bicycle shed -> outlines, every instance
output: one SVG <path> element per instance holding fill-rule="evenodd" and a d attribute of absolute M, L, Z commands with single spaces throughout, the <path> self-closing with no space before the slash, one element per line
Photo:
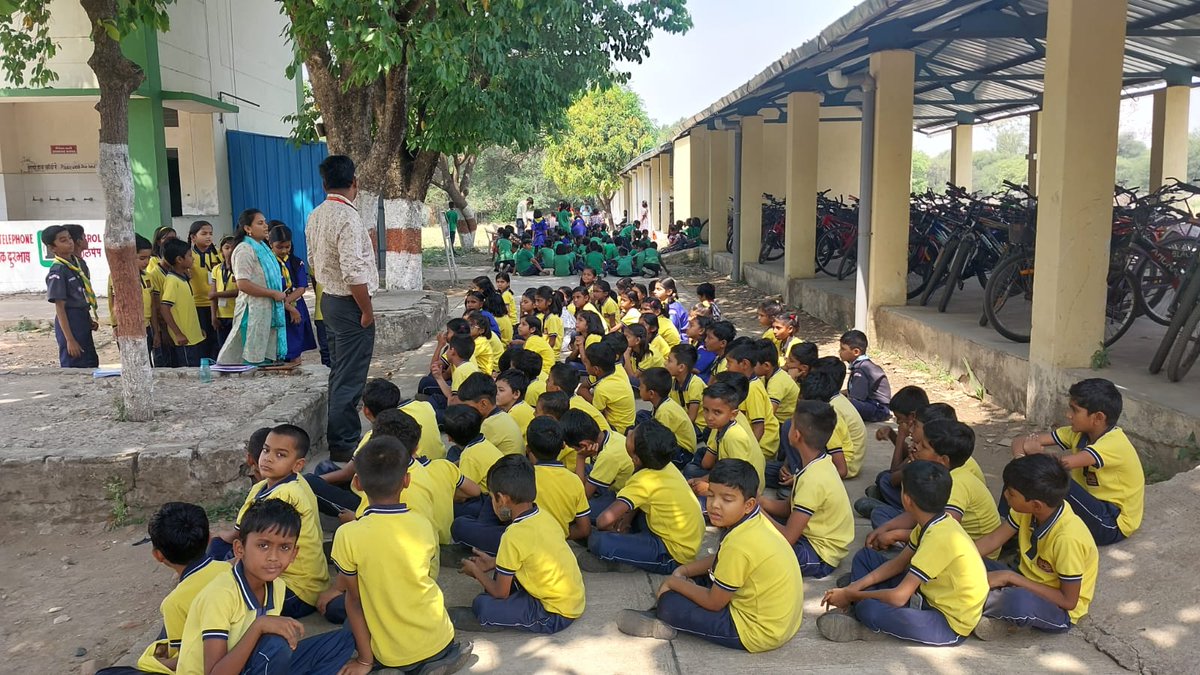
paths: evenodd
<path fill-rule="evenodd" d="M 1065 388 L 1082 377 L 1106 376 L 1125 392 L 1127 430 L 1155 444 L 1159 461 L 1175 462 L 1175 451 L 1200 433 L 1199 374 L 1174 384 L 1145 370 L 1158 327 L 1139 324 L 1111 349 L 1112 366 L 1098 372 L 1089 368 L 1103 331 L 1120 98 L 1153 93 L 1152 190 L 1170 176 L 1186 179 L 1189 96 L 1200 57 L 1200 3 L 1147 0 L 869 0 L 685 123 L 676 138 L 629 163 L 620 196 L 633 218 L 647 200 L 656 230 L 687 216 L 709 220 L 709 266 L 785 299 L 835 326 L 862 326 L 875 344 L 895 353 L 913 355 L 961 375 L 968 365 L 996 402 L 1041 424 L 1061 421 Z M 1012 343 L 979 323 L 979 296 L 960 292 L 946 314 L 905 303 L 912 132 L 952 132 L 952 182 L 970 188 L 971 125 L 1019 115 L 1030 115 L 1029 182 L 1039 196 L 1031 342 Z M 856 280 L 814 279 L 816 193 L 826 189 L 862 196 L 859 229 L 868 233 Z M 764 192 L 786 196 L 786 251 L 780 263 L 755 263 L 763 227 L 758 206 Z M 733 209 L 735 252 L 725 251 L 726 214 Z"/>

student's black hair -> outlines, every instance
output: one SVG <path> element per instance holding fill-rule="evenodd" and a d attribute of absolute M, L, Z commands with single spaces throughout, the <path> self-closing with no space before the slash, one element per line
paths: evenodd
<path fill-rule="evenodd" d="M 502 494 L 508 497 L 513 503 L 522 504 L 532 503 L 536 499 L 537 491 L 534 468 L 531 462 L 523 455 L 504 455 L 494 463 L 487 473 L 487 483 L 490 493 L 494 495 Z"/>
<path fill-rule="evenodd" d="M 60 225 L 50 225 L 43 229 L 41 233 L 41 240 L 44 246 L 49 247 L 53 246 L 55 240 L 60 233 L 65 232 L 69 232 L 66 228 Z"/>
<path fill-rule="evenodd" d="M 549 374 L 549 380 L 555 383 L 561 389 L 571 395 L 576 391 L 579 385 L 581 377 L 580 371 L 569 364 L 563 363 L 558 363 L 551 367 Z"/>
<path fill-rule="evenodd" d="M 574 409 L 568 409 L 562 415 L 559 421 L 563 442 L 568 446 L 577 449 L 581 441 L 595 441 L 600 435 L 601 430 L 593 418 L 582 410 Z"/>
<path fill-rule="evenodd" d="M 537 402 L 543 413 L 556 419 L 560 419 L 570 408 L 569 403 L 570 397 L 568 393 L 559 391 L 560 392 L 547 392 L 543 393 L 538 397 Z"/>
<path fill-rule="evenodd" d="M 146 238 L 141 235 L 135 234 L 135 251 L 152 250 L 153 248 L 151 242 Z M 222 242 L 226 239 L 231 239 L 227 237 L 222 240 Z"/>
<path fill-rule="evenodd" d="M 975 433 L 969 426 L 961 422 L 946 420 L 936 420 L 924 425 L 924 432 L 927 442 L 938 455 L 946 456 L 949 460 L 951 469 L 960 467 L 972 456 L 975 445 Z"/>
<path fill-rule="evenodd" d="M 271 226 L 268 235 L 268 239 L 269 243 L 285 243 L 293 241 L 292 233 L 290 228 L 283 224 Z"/>
<path fill-rule="evenodd" d="M 412 454 L 418 448 L 422 433 L 420 425 L 411 415 L 397 408 L 382 410 L 376 417 L 372 429 L 372 438 L 389 437 L 398 438 Z"/>
<path fill-rule="evenodd" d="M 656 315 L 660 315 L 663 309 L 661 301 L 652 296 L 642 297 L 640 304 L 643 310 L 648 309 Z"/>
<path fill-rule="evenodd" d="M 261 533 L 274 533 L 286 538 L 298 538 L 301 527 L 301 515 L 292 504 L 282 499 L 263 499 L 254 503 L 246 510 L 238 524 L 237 536 L 244 546 L 250 534 Z"/>
<path fill-rule="evenodd" d="M 551 286 L 541 286 L 536 289 L 536 298 L 548 302 L 548 307 L 546 311 L 547 316 L 553 315 L 556 316 L 561 314 L 563 307 L 560 299 Z"/>
<path fill-rule="evenodd" d="M 568 245 L 560 241 L 555 248 L 555 255 L 567 255 Z"/>
<path fill-rule="evenodd" d="M 1002 471 L 1004 488 L 1010 488 L 1018 492 L 1027 500 L 1036 500 L 1042 502 L 1051 508 L 1056 508 L 1063 503 L 1070 489 L 1071 476 L 1058 459 L 1050 455 L 1038 453 L 1019 457 L 1009 462 Z"/>
<path fill-rule="evenodd" d="M 951 492 L 952 482 L 948 469 L 942 465 L 934 462 L 919 460 L 908 463 L 902 470 L 902 485 L 903 493 L 908 495 L 918 509 L 926 513 L 940 514 L 944 512 Z"/>
<path fill-rule="evenodd" d="M 535 380 L 539 377 L 541 372 L 543 359 L 541 355 L 533 351 L 520 348 L 515 348 L 515 352 L 512 356 L 512 367 L 518 369 L 528 377 L 531 382 Z M 501 364 L 502 369 L 504 364 Z"/>
<path fill-rule="evenodd" d="M 533 217 L 535 220 L 542 217 L 544 215 L 541 209 L 534 209 L 533 212 Z"/>
<path fill-rule="evenodd" d="M 212 224 L 208 221 L 204 220 L 199 220 L 192 222 L 189 228 L 188 240 L 191 241 L 193 237 L 199 233 L 202 228 L 206 226 L 212 228 Z"/>
<path fill-rule="evenodd" d="M 635 426 L 632 430 L 634 447 L 634 452 L 643 468 L 655 470 L 661 469 L 670 464 L 676 449 L 676 442 L 673 432 L 656 420 L 650 419 Z"/>
<path fill-rule="evenodd" d="M 576 318 L 584 321 L 587 328 L 587 336 L 594 335 L 601 336 L 605 333 L 604 326 L 599 316 L 595 313 L 591 311 L 581 311 L 576 313 Z"/>
<path fill-rule="evenodd" d="M 532 314 L 529 314 L 521 317 L 520 321 L 525 323 L 529 328 L 532 335 L 542 335 L 543 328 L 542 321 Z"/>
<path fill-rule="evenodd" d="M 1116 425 L 1123 409 L 1123 398 L 1116 386 L 1109 380 L 1101 378 L 1088 378 L 1075 383 L 1069 389 L 1069 400 L 1079 407 L 1085 410 L 1088 414 L 1103 413 L 1109 426 Z"/>
<path fill-rule="evenodd" d="M 856 329 L 853 329 L 842 334 L 839 343 L 844 344 L 852 349 L 857 349 L 865 354 L 868 348 L 868 341 L 864 332 Z"/>
<path fill-rule="evenodd" d="M 488 401 L 494 405 L 497 393 L 494 379 L 488 375 L 477 371 L 468 376 L 459 386 L 457 393 L 459 400 L 466 402 L 476 402 L 482 400 Z"/>
<path fill-rule="evenodd" d="M 471 281 L 479 290 L 483 295 L 483 309 L 491 313 L 495 316 L 500 316 L 506 314 L 507 310 L 502 295 L 495 287 L 491 279 L 484 275 L 480 275 Z"/>
<path fill-rule="evenodd" d="M 955 409 L 951 405 L 941 402 L 931 403 L 921 408 L 916 411 L 916 418 L 922 425 L 930 423 L 937 420 L 946 420 L 957 421 L 957 417 Z"/>
<path fill-rule="evenodd" d="M 155 230 L 152 239 L 152 247 L 153 255 L 160 258 L 162 257 L 162 243 L 169 237 L 177 237 L 175 230 L 169 226 L 161 226 Z M 253 220 L 253 216 L 262 212 L 255 209 L 248 209 L 243 212 L 239 218 L 235 234 L 236 241 L 240 242 L 243 238 L 236 238 L 239 230 L 244 235 L 242 220 L 249 213 L 248 219 L 244 225 L 249 225 Z"/>
<path fill-rule="evenodd" d="M 649 315 L 643 314 L 638 323 L 636 323 L 624 326 L 622 330 L 634 338 L 636 344 L 632 349 L 632 354 L 639 357 L 644 355 L 649 352 L 650 337 L 647 330 L 646 326 L 642 321 L 647 320 Z"/>
<path fill-rule="evenodd" d="M 731 322 L 723 320 L 715 321 L 708 327 L 706 332 L 711 333 L 716 339 L 727 343 L 733 341 L 737 335 L 736 327 Z"/>
<path fill-rule="evenodd" d="M 636 325 L 640 325 L 646 329 L 648 342 L 652 340 L 659 335 L 660 316 L 644 312 L 640 315 Z"/>
<path fill-rule="evenodd" d="M 261 453 L 267 437 L 271 431 L 271 427 L 261 427 L 253 432 L 247 440 L 246 449 L 247 457 L 257 460 Z"/>
<path fill-rule="evenodd" d="M 504 280 L 505 281 L 511 283 L 510 275 L 506 272 L 498 272 L 494 275 L 496 281 Z"/>
<path fill-rule="evenodd" d="M 928 394 L 920 387 L 913 385 L 908 385 L 896 391 L 892 396 L 888 408 L 895 414 L 914 415 L 921 409 L 929 405 Z"/>
<path fill-rule="evenodd" d="M 69 233 L 73 241 L 77 242 L 80 241 L 84 241 L 86 237 L 84 227 L 79 224 L 70 223 L 62 225 Z"/>
<path fill-rule="evenodd" d="M 669 372 L 663 367 L 653 367 L 641 371 L 641 376 L 640 380 L 646 387 L 649 391 L 656 393 L 664 400 L 668 398 L 672 390 L 674 381 Z"/>
<path fill-rule="evenodd" d="M 192 247 L 185 241 L 180 240 L 176 238 L 166 241 L 163 245 L 163 260 L 169 265 L 173 266 L 181 258 L 188 254 Z"/>
<path fill-rule="evenodd" d="M 797 429 L 808 445 L 818 450 L 826 450 L 835 428 L 838 420 L 836 412 L 827 402 L 805 400 L 798 401 L 792 419 L 793 428 Z"/>
<path fill-rule="evenodd" d="M 514 368 L 509 368 L 499 373 L 496 378 L 497 382 L 504 381 L 517 395 L 519 399 L 523 399 L 529 385 L 529 378 L 522 372 Z"/>
<path fill-rule="evenodd" d="M 209 540 L 209 521 L 205 510 L 200 506 L 185 502 L 172 501 L 163 504 L 149 519 L 147 529 L 154 549 L 160 552 L 167 562 L 176 565 L 187 565 L 204 558 Z"/>
<path fill-rule="evenodd" d="M 609 332 L 602 336 L 601 340 L 598 344 L 604 345 L 610 349 L 614 355 L 622 355 L 628 347 L 627 339 L 623 330 L 617 330 Z"/>
<path fill-rule="evenodd" d="M 767 299 L 760 303 L 758 307 L 758 311 L 762 312 L 769 317 L 772 321 L 782 312 L 783 308 L 779 301 Z"/>
<path fill-rule="evenodd" d="M 731 458 L 718 460 L 707 477 L 707 481 L 711 484 L 723 485 L 738 490 L 746 500 L 757 497 L 760 485 L 758 474 L 753 465 L 744 460 Z"/>
<path fill-rule="evenodd" d="M 398 407 L 402 397 L 399 387 L 387 379 L 381 378 L 371 378 L 364 385 L 362 396 L 362 406 L 375 416 L 386 410 Z"/>
<path fill-rule="evenodd" d="M 293 441 L 296 447 L 298 459 L 307 457 L 311 445 L 309 433 L 302 428 L 296 425 L 286 423 L 275 426 L 271 429 L 271 433 L 289 438 Z"/>
<path fill-rule="evenodd" d="M 698 285 L 696 291 L 697 296 L 701 299 L 710 301 L 715 300 L 715 286 L 707 281 Z"/>
<path fill-rule="evenodd" d="M 723 401 L 732 409 L 737 409 L 744 397 L 735 385 L 724 382 L 716 382 L 705 387 L 703 394 L 703 398 L 712 398 Z"/>
<path fill-rule="evenodd" d="M 540 462 L 555 462 L 563 449 L 563 432 L 557 420 L 549 416 L 539 416 L 530 421 L 527 431 L 527 448 Z"/>
<path fill-rule="evenodd" d="M 728 344 L 725 354 L 726 361 L 748 361 L 753 367 L 758 361 L 758 349 L 753 340 L 744 336 L 738 338 L 732 343 Z"/>
<path fill-rule="evenodd" d="M 829 402 L 840 390 L 841 381 L 835 379 L 828 373 L 815 370 L 811 370 L 801 383 L 801 396 L 802 400 Z"/>
<path fill-rule="evenodd" d="M 390 435 L 374 435 L 355 455 L 355 466 L 359 485 L 370 499 L 395 499 L 400 493 L 410 463 L 411 453 L 408 446 L 399 439 Z"/>
<path fill-rule="evenodd" d="M 674 356 L 676 361 L 687 368 L 689 372 L 694 368 L 698 359 L 698 352 L 696 347 L 687 343 L 682 343 L 671 348 L 669 355 Z"/>
<path fill-rule="evenodd" d="M 778 369 L 779 355 L 778 348 L 774 342 L 768 339 L 762 338 L 757 338 L 754 342 L 756 357 L 755 364 L 771 364 L 774 368 Z"/>
<path fill-rule="evenodd" d="M 346 189 L 351 187 L 355 178 L 355 164 L 350 157 L 343 155 L 329 155 L 319 164 L 319 172 L 323 182 L 323 186 L 327 189 Z"/>
<path fill-rule="evenodd" d="M 451 349 L 453 349 L 457 355 L 465 361 L 471 359 L 474 354 L 474 341 L 472 337 L 457 334 L 449 339 L 448 343 Z"/>
<path fill-rule="evenodd" d="M 728 371 L 724 371 L 713 376 L 710 381 L 712 383 L 721 383 L 730 385 L 736 390 L 740 398 L 738 405 L 748 397 L 750 386 L 750 381 L 748 377 L 739 373 Z"/>
<path fill-rule="evenodd" d="M 459 445 L 465 445 L 476 439 L 480 433 L 482 422 L 482 417 L 474 408 L 460 404 L 448 406 L 443 414 L 443 422 L 442 426 L 448 437 L 455 443 Z"/>
<path fill-rule="evenodd" d="M 606 345 L 602 340 L 602 342 L 590 345 L 585 350 L 586 357 L 590 365 L 597 368 L 605 374 L 611 374 L 615 369 L 617 355 L 610 346 Z"/>
<path fill-rule="evenodd" d="M 470 324 L 481 329 L 482 335 L 485 339 L 490 339 L 493 334 L 490 321 L 479 311 L 472 311 L 465 316 L 465 320 Z"/>
<path fill-rule="evenodd" d="M 838 390 L 840 390 L 843 382 L 845 381 L 847 369 L 847 364 L 836 356 L 827 356 L 817 360 L 810 368 L 814 371 L 826 374 L 835 382 Z"/>

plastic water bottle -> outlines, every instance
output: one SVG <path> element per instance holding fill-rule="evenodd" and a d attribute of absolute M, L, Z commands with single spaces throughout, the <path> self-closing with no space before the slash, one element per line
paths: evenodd
<path fill-rule="evenodd" d="M 199 373 L 199 379 L 201 383 L 211 383 L 213 379 L 211 368 L 213 361 L 208 358 L 202 358 Z"/>

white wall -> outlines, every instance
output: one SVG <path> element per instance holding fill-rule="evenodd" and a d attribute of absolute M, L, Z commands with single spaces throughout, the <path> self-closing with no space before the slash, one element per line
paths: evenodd
<path fill-rule="evenodd" d="M 0 168 L 3 175 L 6 209 L 1 215 L 10 220 L 67 219 L 103 219 L 104 207 L 103 194 L 95 169 L 98 153 L 99 117 L 91 104 L 82 102 L 5 103 L 0 99 Z M 76 146 L 76 154 L 53 154 L 51 145 Z"/>
<path fill-rule="evenodd" d="M 92 43 L 90 37 L 90 23 L 80 3 L 76 0 L 50 0 L 51 20 L 49 34 L 57 44 L 57 54 L 49 63 L 49 68 L 58 75 L 58 79 L 50 86 L 57 88 L 94 88 L 98 87 L 94 73 L 86 63 L 92 52 Z M 0 73 L 0 86 L 9 87 L 15 86 Z M 29 87 L 27 80 L 22 86 Z"/>

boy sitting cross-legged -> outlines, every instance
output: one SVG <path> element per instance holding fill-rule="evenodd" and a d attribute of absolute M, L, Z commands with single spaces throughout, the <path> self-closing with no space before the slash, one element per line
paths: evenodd
<path fill-rule="evenodd" d="M 973 633 L 982 640 L 991 640 L 1026 627 L 1053 633 L 1064 632 L 1086 615 L 1094 594 L 1098 568 L 1098 549 L 1086 525 L 1066 501 L 1071 481 L 1070 476 L 1057 460 L 1046 455 L 1035 454 L 1012 460 L 1004 470 L 1004 494 L 1010 510 L 1004 522 L 992 533 L 977 541 L 978 550 L 985 555 L 997 550 L 1014 535 L 1018 535 L 1019 569 L 1014 571 L 996 562 L 985 559 L 991 589 L 983 611 L 983 617 Z"/>
<path fill-rule="evenodd" d="M 513 416 L 496 406 L 497 390 L 496 384 L 492 377 L 483 373 L 474 373 L 463 381 L 456 393 L 463 404 L 476 410 L 482 418 L 481 432 L 485 438 L 504 454 L 522 454 L 525 449 L 524 439 L 520 428 Z"/>
<path fill-rule="evenodd" d="M 712 430 L 709 446 L 698 464 L 693 463 L 685 467 L 684 474 L 697 495 L 702 497 L 709 491 L 704 476 L 720 459 L 743 459 L 750 463 L 759 475 L 761 488 L 763 482 L 765 459 L 751 432 L 744 426 L 739 418 L 739 406 L 743 398 L 742 392 L 743 388 L 733 384 L 717 382 L 705 388 L 702 408 L 707 427 Z M 746 379 L 735 373 L 730 373 L 732 380 L 745 384 Z"/>
<path fill-rule="evenodd" d="M 650 403 L 652 407 L 652 418 L 665 426 L 674 434 L 677 447 L 690 458 L 696 450 L 697 442 L 694 423 L 687 413 L 670 395 L 672 388 L 672 379 L 666 368 L 656 367 L 643 371 L 639 387 L 639 395 L 642 400 Z"/>
<path fill-rule="evenodd" d="M 795 635 L 802 620 L 803 580 L 794 555 L 784 538 L 762 513 L 757 500 L 760 488 L 757 469 L 742 459 L 719 460 L 709 475 L 708 511 L 713 524 L 726 530 L 716 554 L 676 568 L 658 589 L 658 603 L 655 611 L 624 610 L 618 618 L 618 628 L 625 634 L 671 640 L 679 629 L 725 647 L 759 653 L 780 647 Z"/>
<path fill-rule="evenodd" d="M 573 540 L 586 540 L 591 531 L 590 508 L 583 486 L 574 472 L 575 466 L 568 468 L 559 460 L 565 449 L 562 431 L 557 421 L 550 417 L 536 417 L 530 424 L 530 441 L 527 457 L 534 463 L 539 506 L 561 526 L 565 538 Z"/>
<path fill-rule="evenodd" d="M 569 405 L 570 409 L 580 410 L 589 415 L 602 430 L 612 430 L 611 425 L 600 411 L 576 392 L 579 388 L 581 376 L 580 371 L 568 364 L 555 364 L 551 369 L 544 388 L 548 392 L 563 391 L 569 396 Z"/>
<path fill-rule="evenodd" d="M 918 460 L 905 466 L 902 484 L 902 500 L 905 510 L 917 523 L 907 545 L 899 555 L 890 559 L 872 548 L 863 548 L 855 555 L 849 585 L 826 591 L 821 604 L 844 611 L 827 613 L 817 619 L 818 630 L 828 639 L 837 642 L 878 638 L 881 633 L 930 646 L 955 646 L 963 643 L 979 621 L 988 593 L 987 571 L 974 543 L 956 520 L 944 512 L 953 486 L 950 473 L 944 465 Z"/>
<path fill-rule="evenodd" d="M 500 373 L 496 378 L 496 403 L 497 407 L 509 414 L 515 422 L 524 437 L 530 422 L 535 416 L 535 408 L 524 400 L 529 384 L 529 379 L 520 371 L 513 367 Z"/>
<path fill-rule="evenodd" d="M 341 672 L 367 672 L 348 668 L 354 663 L 355 638 L 349 631 L 338 630 L 303 639 L 304 627 L 297 619 L 281 616 L 286 588 L 281 575 L 287 573 L 303 545 L 298 540 L 303 529 L 301 515 L 290 503 L 281 499 L 267 499 L 253 503 L 242 513 L 233 548 L 236 561 L 230 570 L 218 576 L 200 591 L 191 605 L 184 626 L 177 670 L 178 675 L 207 675 L 217 673 L 240 673 L 244 675 L 284 675 L 289 672 L 330 675 Z M 325 560 L 318 541 L 317 553 Z"/>
<path fill-rule="evenodd" d="M 624 436 L 608 430 L 602 430 L 588 414 L 581 410 L 565 410 L 559 420 L 564 443 L 571 452 L 563 453 L 569 461 L 567 467 L 573 470 L 581 482 L 588 500 L 593 520 L 616 500 L 616 492 L 624 488 L 634 471 L 634 465 L 626 451 L 626 440 Z"/>
<path fill-rule="evenodd" d="M 559 524 L 536 505 L 537 485 L 534 466 L 523 456 L 503 456 L 489 469 L 488 477 L 493 511 L 511 523 L 504 532 L 495 559 L 480 551 L 463 562 L 462 573 L 476 579 L 485 591 L 476 597 L 471 607 L 451 607 L 448 612 L 456 628 L 468 631 L 494 631 L 511 628 L 538 633 L 556 633 L 566 628 L 584 612 L 585 594 L 582 576 L 574 556 L 564 538 Z"/>
<path fill-rule="evenodd" d="M 837 422 L 837 415 L 829 404 L 813 401 L 804 401 L 797 404 L 790 426 L 789 441 L 798 451 L 803 464 L 794 477 L 791 501 L 762 498 L 763 509 L 780 521 L 771 520 L 792 546 L 804 576 L 823 577 L 831 574 L 848 553 L 848 548 L 855 535 L 854 521 L 847 491 L 825 448 Z"/>
<path fill-rule="evenodd" d="M 434 579 L 438 549 L 438 535 L 429 519 L 409 509 L 400 497 L 410 493 L 414 459 L 399 439 L 379 433 L 357 453 L 358 470 L 352 481 L 365 494 L 369 506 L 358 520 L 340 527 L 335 536 L 331 557 L 347 590 L 346 603 L 347 619 L 358 649 L 355 668 L 344 672 L 364 673 L 380 667 L 395 668 L 408 672 L 426 672 L 439 667 L 438 672 L 453 673 L 464 666 L 471 653 L 471 645 L 454 642 L 454 629 L 445 608 L 443 594 Z"/>
<path fill-rule="evenodd" d="M 597 517 L 597 527 L 587 541 L 590 553 L 579 556 L 581 567 L 588 572 L 620 571 L 622 565 L 628 565 L 654 573 L 665 574 L 694 559 L 699 549 L 705 530 L 703 514 L 685 479 L 671 460 L 674 453 L 673 435 L 660 422 L 650 420 L 637 426 L 625 441 L 622 450 L 632 461 L 635 471 L 618 493 L 614 503 Z"/>

